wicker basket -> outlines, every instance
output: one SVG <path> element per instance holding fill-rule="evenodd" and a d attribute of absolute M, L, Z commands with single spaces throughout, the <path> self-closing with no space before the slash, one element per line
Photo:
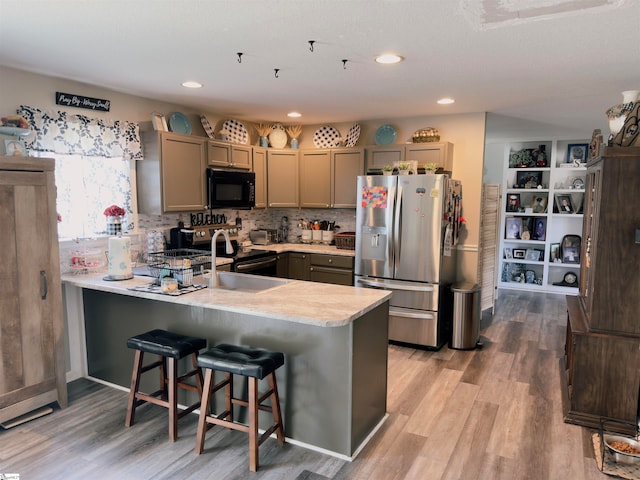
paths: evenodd
<path fill-rule="evenodd" d="M 356 238 L 355 232 L 345 232 L 343 233 L 335 234 L 334 239 L 337 249 L 351 250 L 355 250 L 355 236 Z"/>

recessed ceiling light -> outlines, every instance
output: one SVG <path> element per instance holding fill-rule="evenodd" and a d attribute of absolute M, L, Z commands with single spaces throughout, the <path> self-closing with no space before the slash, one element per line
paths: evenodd
<path fill-rule="evenodd" d="M 384 54 L 375 58 L 375 62 L 382 64 L 394 64 L 399 63 L 404 60 L 404 57 L 394 54 Z"/>
<path fill-rule="evenodd" d="M 437 101 L 438 104 L 442 105 L 446 105 L 455 103 L 455 100 L 452 98 L 445 97 L 438 100 Z"/>
<path fill-rule="evenodd" d="M 186 81 L 182 83 L 182 86 L 188 88 L 201 88 L 204 86 L 200 83 L 195 81 Z"/>
<path fill-rule="evenodd" d="M 291 112 L 286 115 L 289 117 L 294 118 L 298 118 L 302 116 L 302 114 L 298 112 Z"/>

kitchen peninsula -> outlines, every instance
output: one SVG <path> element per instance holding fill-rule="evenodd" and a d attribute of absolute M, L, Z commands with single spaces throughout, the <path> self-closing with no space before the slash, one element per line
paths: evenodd
<path fill-rule="evenodd" d="M 125 345 L 130 336 L 156 328 L 207 338 L 209 345 L 225 342 L 282 351 L 285 355 L 285 365 L 277 377 L 287 438 L 344 458 L 352 458 L 385 417 L 387 388 L 388 292 L 320 283 L 292 280 L 283 285 L 257 293 L 234 292 L 208 288 L 178 296 L 172 296 L 129 290 L 133 287 L 150 283 L 147 276 L 117 282 L 103 280 L 103 272 L 84 275 L 63 275 L 65 289 L 80 289 L 83 302 L 88 376 L 123 387 L 129 387 L 133 354 Z M 146 379 L 143 388 L 156 389 L 155 377 Z M 143 423 L 131 428 L 145 428 Z M 180 397 L 180 404 L 188 400 Z"/>

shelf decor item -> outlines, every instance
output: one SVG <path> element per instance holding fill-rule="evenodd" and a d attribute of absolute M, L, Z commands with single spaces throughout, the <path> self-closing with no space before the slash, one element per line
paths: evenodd
<path fill-rule="evenodd" d="M 104 214 L 106 218 L 106 231 L 107 235 L 118 235 L 122 233 L 122 218 L 126 213 L 124 209 L 116 205 L 111 205 L 105 209 Z"/>
<path fill-rule="evenodd" d="M 608 118 L 610 131 L 609 144 L 610 146 L 613 139 L 622 128 L 629 113 L 633 110 L 635 102 L 637 102 L 640 96 L 640 90 L 630 90 L 622 92 L 623 99 L 622 103 L 610 107 L 606 112 Z"/>
<path fill-rule="evenodd" d="M 382 168 L 383 175 L 392 175 L 394 167 L 391 165 L 387 165 L 389 164 L 385 165 Z"/>
<path fill-rule="evenodd" d="M 438 168 L 438 165 L 435 163 L 426 163 L 424 166 L 425 170 L 425 174 L 431 175 L 435 174 Z"/>
<path fill-rule="evenodd" d="M 533 158 L 531 154 L 531 149 L 522 149 L 511 153 L 509 159 L 509 168 L 525 168 L 533 166 L 534 164 Z"/>
<path fill-rule="evenodd" d="M 299 138 L 302 132 L 302 125 L 291 125 L 286 127 L 286 131 L 291 138 L 290 144 L 292 149 L 298 149 L 299 145 Z"/>
<path fill-rule="evenodd" d="M 411 170 L 411 164 L 409 163 L 401 163 L 399 164 L 398 165 L 398 170 L 400 175 L 409 175 L 409 173 Z"/>
<path fill-rule="evenodd" d="M 271 131 L 271 126 L 261 123 L 259 123 L 253 126 L 257 132 L 259 136 L 259 146 L 262 147 L 267 148 L 269 144 L 268 136 Z"/>
<path fill-rule="evenodd" d="M 412 142 L 415 143 L 436 142 L 440 142 L 440 137 L 439 133 L 437 129 L 432 127 L 428 127 L 423 129 L 415 131 L 412 137 Z"/>
<path fill-rule="evenodd" d="M 270 145 L 274 148 L 281 149 L 285 147 L 287 143 L 287 134 L 283 125 L 281 124 L 274 124 L 268 136 Z"/>
<path fill-rule="evenodd" d="M 567 154 L 566 163 L 575 166 L 580 166 L 586 163 L 588 155 L 589 144 L 569 144 L 567 147 Z"/>

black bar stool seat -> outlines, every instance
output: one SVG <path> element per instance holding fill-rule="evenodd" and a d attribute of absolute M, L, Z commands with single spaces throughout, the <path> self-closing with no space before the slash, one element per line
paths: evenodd
<path fill-rule="evenodd" d="M 196 454 L 203 452 L 206 431 L 214 424 L 249 433 L 250 471 L 258 471 L 258 447 L 275 431 L 279 445 L 284 444 L 285 438 L 276 380 L 275 371 L 284 364 L 284 354 L 263 349 L 221 343 L 198 356 L 198 366 L 205 371 L 205 377 L 202 400 L 203 407 L 210 404 L 211 395 L 222 388 L 225 388 L 225 411 L 219 414 L 209 414 L 208 408 L 201 408 L 197 431 Z M 233 374 L 248 378 L 248 401 L 233 397 Z M 258 437 L 258 410 L 271 412 L 274 424 Z M 249 426 L 233 421 L 233 405 L 248 407 Z M 258 397 L 258 381 L 267 378 L 269 390 Z M 214 371 L 225 372 L 225 379 L 213 386 Z M 262 403 L 268 398 L 269 404 Z"/>
<path fill-rule="evenodd" d="M 135 354 L 128 405 L 127 415 L 125 425 L 129 428 L 134 422 L 136 408 L 147 402 L 162 406 L 169 410 L 169 436 L 172 441 L 177 440 L 177 420 L 200 406 L 200 400 L 185 409 L 179 412 L 177 402 L 177 388 L 198 392 L 199 400 L 202 396 L 203 377 L 201 369 L 197 366 L 197 356 L 200 350 L 206 347 L 207 339 L 183 335 L 159 329 L 155 329 L 132 337 L 127 340 L 127 346 L 135 350 Z M 158 367 L 160 374 L 160 389 L 155 392 L 148 394 L 139 391 L 141 374 Z M 181 376 L 178 376 L 178 360 L 190 355 L 193 368 Z M 143 366 L 144 353 L 159 355 L 159 359 L 153 363 Z M 195 385 L 185 383 L 186 378 L 195 377 Z"/>

